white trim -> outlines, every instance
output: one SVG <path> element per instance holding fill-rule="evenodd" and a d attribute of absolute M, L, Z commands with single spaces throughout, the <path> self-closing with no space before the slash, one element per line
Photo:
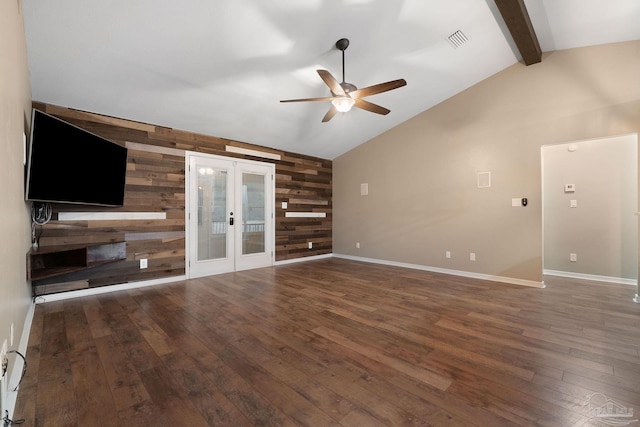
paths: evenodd
<path fill-rule="evenodd" d="M 287 260 L 277 261 L 274 264 L 275 266 L 284 265 L 303 262 L 323 259 L 332 258 L 334 254 L 328 253 L 330 254 L 326 254 L 306 257 L 291 259 Z"/>
<path fill-rule="evenodd" d="M 490 275 L 485 274 L 405 263 L 339 254 L 332 253 L 320 255 L 273 262 L 275 266 L 325 259 L 334 257 L 343 259 L 387 265 L 451 275 L 505 283 L 538 288 L 545 288 L 544 282 L 540 282 L 521 279 Z M 159 285 L 187 280 L 186 274 L 159 279 L 132 282 L 120 284 L 57 293 L 53 294 L 43 295 L 35 297 L 36 303 L 44 303 L 58 301 L 87 296 L 97 295 L 107 293 Z M 29 324 L 29 331 L 33 314 L 33 309 L 31 309 Z M 21 339 L 21 349 L 23 340 L 28 340 L 28 333 L 25 339 L 23 330 L 23 336 Z"/>
<path fill-rule="evenodd" d="M 542 274 L 547 275 L 556 276 L 570 278 L 603 282 L 607 282 L 619 284 L 637 286 L 637 280 L 617 277 L 603 276 L 562 271 L 550 270 L 544 269 Z"/>
<path fill-rule="evenodd" d="M 227 145 L 225 151 L 239 154 L 250 155 L 250 156 L 266 158 L 276 160 L 281 160 L 281 155 L 274 153 L 266 152 L 239 147 Z"/>
<path fill-rule="evenodd" d="M 12 420 L 18 393 L 20 389 L 14 392 L 13 390 L 17 385 L 20 380 L 23 368 L 23 360 L 17 355 L 12 355 L 12 360 L 17 362 L 12 369 L 10 378 L 8 381 L 6 400 L 4 409 L 9 412 L 8 418 Z M 25 318 L 24 325 L 18 346 L 18 350 L 23 356 L 27 356 L 28 343 L 34 316 L 35 308 L 35 304 L 31 303 L 27 311 Z M 1 415 L 4 417 L 5 413 Z"/>
<path fill-rule="evenodd" d="M 166 212 L 58 212 L 58 221 L 74 221 L 97 220 L 166 220 Z"/>
<path fill-rule="evenodd" d="M 324 218 L 326 217 L 326 213 L 324 212 L 285 212 L 285 217 L 306 218 Z"/>
<path fill-rule="evenodd" d="M 170 283 L 186 280 L 186 275 L 180 275 L 159 279 L 138 281 L 134 282 L 90 288 L 73 291 L 63 292 L 52 294 L 42 295 L 35 297 L 36 303 L 44 303 L 64 300 L 81 297 L 133 289 Z"/>
<path fill-rule="evenodd" d="M 333 256 L 339 258 L 372 263 L 394 266 L 419 270 L 439 273 L 471 278 L 518 285 L 539 288 L 544 288 L 545 286 L 544 282 L 540 282 L 528 280 L 507 277 L 490 275 L 478 273 L 427 266 L 405 263 L 369 258 L 359 257 L 334 253 Z"/>

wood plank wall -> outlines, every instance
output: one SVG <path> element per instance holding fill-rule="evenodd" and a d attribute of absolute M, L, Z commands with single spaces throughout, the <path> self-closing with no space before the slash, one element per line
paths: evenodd
<path fill-rule="evenodd" d="M 127 259 L 112 264 L 50 280 L 46 283 L 67 283 L 66 289 L 101 286 L 144 280 L 166 278 L 185 274 L 185 167 L 184 150 L 274 163 L 276 171 L 275 183 L 276 203 L 275 260 L 279 261 L 332 253 L 332 161 L 220 138 L 91 113 L 38 102 L 33 102 L 34 107 L 119 144 L 129 146 L 124 206 L 117 208 L 102 208 L 66 205 L 54 205 L 54 219 L 42 228 L 40 246 L 127 241 Z M 153 212 L 166 212 L 166 220 L 127 220 L 57 221 L 57 214 L 64 211 Z M 226 152 L 227 145 L 279 154 L 282 160 L 273 160 Z M 325 212 L 327 218 L 299 218 L 285 217 L 285 212 Z M 138 269 L 141 257 L 149 259 L 149 268 L 142 270 Z M 288 210 L 281 209 L 282 202 L 288 202 Z M 308 242 L 313 242 L 313 249 L 308 249 Z M 54 284 L 50 289 L 59 290 Z"/>

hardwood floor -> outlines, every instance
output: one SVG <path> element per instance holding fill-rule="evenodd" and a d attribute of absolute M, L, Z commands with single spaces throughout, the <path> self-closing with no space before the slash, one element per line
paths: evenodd
<path fill-rule="evenodd" d="M 630 301 L 636 290 L 630 286 L 550 278 L 544 290 L 332 258 L 186 281 L 179 283 L 37 305 L 27 355 L 29 369 L 20 389 L 14 418 L 24 418 L 27 426 L 300 426 L 597 426 L 589 410 L 607 399 L 640 413 L 640 306 Z"/>

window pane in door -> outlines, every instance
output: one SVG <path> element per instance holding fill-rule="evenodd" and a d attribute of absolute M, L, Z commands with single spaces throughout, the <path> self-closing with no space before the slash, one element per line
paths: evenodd
<path fill-rule="evenodd" d="M 197 258 L 200 261 L 227 257 L 227 170 L 216 170 L 210 167 L 198 167 L 197 181 L 198 189 L 198 239 Z"/>
<path fill-rule="evenodd" d="M 242 206 L 243 210 L 242 239 L 242 255 L 260 253 L 264 253 L 265 249 L 265 175 L 244 172 L 242 175 Z"/>

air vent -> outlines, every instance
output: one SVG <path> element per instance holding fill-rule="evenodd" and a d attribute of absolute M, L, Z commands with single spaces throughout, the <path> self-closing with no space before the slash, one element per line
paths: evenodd
<path fill-rule="evenodd" d="M 467 36 L 459 30 L 448 36 L 448 41 L 452 44 L 454 48 L 457 48 L 461 46 L 467 42 L 468 40 Z"/>

